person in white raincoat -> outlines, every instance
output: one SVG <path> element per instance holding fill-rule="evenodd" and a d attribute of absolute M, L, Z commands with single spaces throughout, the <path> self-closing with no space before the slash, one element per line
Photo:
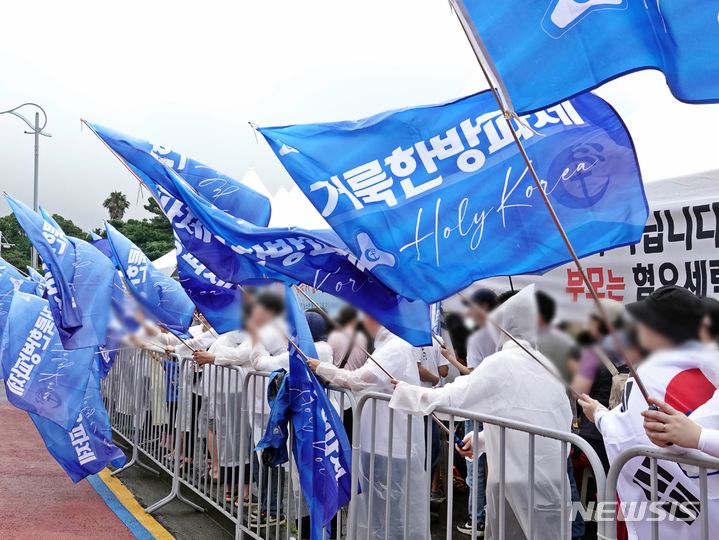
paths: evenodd
<path fill-rule="evenodd" d="M 676 286 L 660 287 L 642 301 L 628 305 L 627 310 L 637 322 L 640 344 L 652 353 L 636 370 L 650 397 L 662 400 L 704 427 L 711 429 L 719 429 L 719 401 L 712 399 L 719 384 L 719 352 L 699 342 L 699 329 L 704 312 L 700 300 L 687 290 Z M 658 461 L 658 499 L 662 504 L 660 529 L 662 538 L 677 540 L 700 539 L 703 513 L 708 513 L 710 538 L 715 538 L 719 527 L 719 471 L 707 470 L 708 508 L 701 508 L 699 493 L 699 475 L 698 470 L 667 461 Z M 621 405 L 609 410 L 585 394 L 580 401 L 588 418 L 594 422 L 603 437 L 610 463 L 622 452 L 640 445 L 652 445 L 644 429 L 643 419 L 648 406 L 633 378 L 628 377 Z M 630 539 L 643 540 L 651 537 L 652 522 L 658 518 L 652 510 L 640 515 L 636 508 L 651 501 L 651 466 L 648 458 L 633 458 L 622 468 L 617 485 L 618 496 L 629 518 L 625 521 Z M 668 447 L 671 452 L 686 452 L 680 447 Z"/>
<path fill-rule="evenodd" d="M 426 483 L 424 427 L 422 418 L 399 413 L 393 414 L 393 429 L 389 434 L 390 412 L 386 401 L 377 401 L 375 415 L 371 402 L 363 410 L 360 424 L 361 454 L 359 475 L 362 489 L 358 502 L 357 521 L 358 538 L 388 538 L 392 540 L 404 538 L 406 528 L 408 538 L 415 539 L 427 538 L 429 534 L 426 494 L 424 490 Z M 369 316 L 365 316 L 364 323 L 369 334 L 374 338 L 375 350 L 372 356 L 379 363 L 396 379 L 419 385 L 420 381 L 412 346 L 387 330 Z M 391 380 L 371 359 L 358 369 L 350 371 L 338 368 L 331 363 L 311 359 L 308 363 L 318 376 L 331 384 L 360 393 L 370 391 L 389 393 L 393 387 Z M 385 522 L 386 504 L 389 504 L 390 523 Z M 371 454 L 374 447 L 374 470 L 370 470 Z M 388 471 L 391 471 L 391 486 L 387 486 Z M 410 422 L 412 427 L 411 438 L 407 439 Z M 374 482 L 370 485 L 369 478 L 373 473 Z M 372 513 L 368 516 L 370 497 Z M 410 508 L 411 516 L 406 513 L 406 508 Z M 371 424 L 374 415 L 376 427 Z M 392 444 L 390 456 L 389 444 L 391 439 Z M 409 462 L 406 456 L 409 449 Z"/>
<path fill-rule="evenodd" d="M 218 367 L 212 362 L 203 366 L 202 387 L 203 400 L 200 414 L 201 420 L 200 425 L 206 424 L 210 434 L 208 448 L 212 461 L 212 476 L 216 479 L 220 477 L 225 478 L 229 491 L 231 478 L 238 479 L 238 471 L 231 471 L 247 462 L 240 455 L 241 397 L 245 371 L 237 366 Z M 216 358 L 230 355 L 249 337 L 245 331 L 235 330 L 220 335 L 207 352 Z"/>
<path fill-rule="evenodd" d="M 182 449 L 183 458 L 190 462 L 200 455 L 195 457 L 196 439 L 206 437 L 206 432 L 198 429 L 199 410 L 201 406 L 202 394 L 201 378 L 202 372 L 192 359 L 193 350 L 207 349 L 218 338 L 215 332 L 203 325 L 197 325 L 190 328 L 189 332 L 193 337 L 182 342 L 175 346 L 168 346 L 167 351 L 176 354 L 180 365 L 179 370 L 178 409 L 176 419 L 176 427 L 186 434 Z"/>
<path fill-rule="evenodd" d="M 489 316 L 525 345 L 543 362 L 544 367 L 491 325 L 498 351 L 486 358 L 471 374 L 460 377 L 441 388 L 424 388 L 401 382 L 396 387 L 390 405 L 393 409 L 426 415 L 438 406 L 452 407 L 524 422 L 535 426 L 570 433 L 572 417 L 569 401 L 563 385 L 558 381 L 553 364 L 534 349 L 537 332 L 537 311 L 534 287 L 529 285 L 498 308 Z M 559 539 L 561 535 L 561 508 L 564 503 L 569 517 L 569 489 L 566 463 L 561 460 L 561 442 L 535 436 L 535 478 L 533 486 L 528 485 L 529 435 L 523 432 L 506 430 L 505 513 L 506 539 Z M 485 422 L 483 436 L 479 436 L 480 448 L 473 449 L 479 453 L 483 442 L 486 448 L 488 468 L 487 491 L 486 532 L 488 538 L 498 538 L 499 492 L 500 428 Z M 534 490 L 534 508 L 529 508 L 530 488 Z M 529 530 L 529 512 L 533 515 L 533 537 Z M 567 501 L 562 500 L 562 484 L 566 484 Z M 472 434 L 465 438 L 466 444 L 471 444 Z"/>

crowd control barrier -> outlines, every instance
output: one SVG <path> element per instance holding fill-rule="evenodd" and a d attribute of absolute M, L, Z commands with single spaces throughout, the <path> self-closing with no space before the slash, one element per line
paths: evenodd
<path fill-rule="evenodd" d="M 145 509 L 150 513 L 176 499 L 198 510 L 213 508 L 234 522 L 236 539 L 309 539 L 309 521 L 306 501 L 302 497 L 292 451 L 288 452 L 289 461 L 279 467 L 266 466 L 262 455 L 254 449 L 265 428 L 270 410 L 266 396 L 269 373 L 209 365 L 202 368 L 189 359 L 139 350 L 123 350 L 102 384 L 103 395 L 118 442 L 131 454 L 126 466 L 113 472 L 117 475 L 136 465 L 158 474 L 163 470 L 172 479 L 170 493 Z M 352 444 L 352 485 L 356 488 L 350 503 L 333 521 L 331 538 L 400 540 L 433 537 L 457 538 L 458 515 L 473 515 L 471 537 L 477 538 L 477 488 L 479 481 L 478 452 L 470 459 L 472 492 L 469 513 L 460 508 L 452 486 L 456 467 L 466 462 L 453 451 L 464 426 L 473 431 L 473 447 L 478 448 L 480 425 L 497 427 L 500 460 L 493 465 L 497 473 L 491 495 L 502 501 L 509 490 L 521 489 L 526 495 L 526 517 L 522 515 L 529 539 L 542 540 L 536 525 L 546 518 L 540 497 L 542 473 L 553 466 L 565 479 L 571 445 L 585 453 L 596 488 L 597 503 L 613 500 L 620 463 L 642 454 L 654 459 L 682 459 L 657 454 L 657 450 L 639 449 L 615 462 L 608 481 L 598 457 L 586 441 L 573 434 L 541 428 L 521 422 L 449 408 L 436 409 L 444 427 L 427 417 L 405 415 L 388 407 L 390 395 L 368 392 L 357 397 L 345 390 L 332 387 L 327 392 L 344 421 Z M 555 510 L 560 521 L 559 539 L 571 538 L 573 509 L 569 483 L 563 481 Z M 495 538 L 510 538 L 508 506 L 498 505 Z M 447 498 L 440 503 L 439 520 L 432 522 L 431 491 L 440 483 Z M 551 463 L 535 464 L 535 451 L 550 444 L 557 448 Z M 526 471 L 508 467 L 510 453 L 524 452 Z M 597 522 L 599 538 L 615 538 L 615 523 Z M 715 462 L 690 462 L 705 469 L 718 467 Z M 183 496 L 190 492 L 202 500 L 202 507 Z"/>
<path fill-rule="evenodd" d="M 607 477 L 605 501 L 615 501 L 617 496 L 617 485 L 623 469 L 631 460 L 642 459 L 640 466 L 644 477 L 648 477 L 648 483 L 638 478 L 637 481 L 644 484 L 650 495 L 650 503 L 647 508 L 651 515 L 634 516 L 650 522 L 651 540 L 659 540 L 664 520 L 660 517 L 671 514 L 673 518 L 677 517 L 676 512 L 687 512 L 690 519 L 699 521 L 699 539 L 706 540 L 717 538 L 717 531 L 709 531 L 709 499 L 717 496 L 710 497 L 708 485 L 708 475 L 719 473 L 719 460 L 697 452 L 684 455 L 650 446 L 638 446 L 622 452 L 612 463 Z M 684 497 L 689 494 L 686 487 L 681 488 L 673 483 L 669 474 L 661 465 L 668 462 L 679 464 L 692 477 L 698 479 L 699 501 Z M 617 540 L 617 521 L 613 519 L 606 522 L 606 539 Z M 660 495 L 660 491 L 665 492 L 668 487 L 671 492 Z M 664 510 L 660 507 L 668 504 L 672 506 Z M 655 516 L 652 507 L 659 508 Z M 639 511 L 638 506 L 632 510 Z"/>

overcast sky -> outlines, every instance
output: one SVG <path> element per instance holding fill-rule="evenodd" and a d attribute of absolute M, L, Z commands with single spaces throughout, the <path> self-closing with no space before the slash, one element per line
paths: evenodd
<path fill-rule="evenodd" d="M 40 167 L 40 202 L 48 211 L 60 213 L 87 229 L 99 226 L 107 214 L 100 204 L 112 189 L 125 192 L 132 204 L 129 215 L 141 216 L 145 213 L 136 204 L 138 188 L 135 181 L 88 129 L 80 130 L 80 117 L 92 120 L 129 134 L 168 145 L 239 179 L 252 167 L 271 192 L 293 184 L 263 141 L 257 142 L 248 122 L 271 125 L 360 118 L 387 109 L 439 102 L 485 89 L 470 47 L 445 0 L 340 0 L 190 1 L 61 2 L 47 1 L 5 3 L 0 38 L 0 111 L 29 100 L 38 102 L 48 111 L 51 139 L 41 138 Z M 673 100 L 659 73 L 645 72 L 621 78 L 597 92 L 613 104 L 625 120 L 636 142 L 645 182 L 719 167 L 714 126 L 719 123 L 719 105 L 689 106 Z M 0 116 L 0 187 L 28 204 L 32 204 L 32 136 L 23 134 L 23 123 L 9 115 Z M 321 220 L 304 200 L 295 211 L 282 212 L 273 223 L 313 226 Z M 281 189 L 282 208 L 294 209 Z M 6 203 L 1 202 L 0 215 L 9 213 Z M 541 70 L 541 58 L 531 68 Z M 293 197 L 304 197 L 295 189 Z"/>

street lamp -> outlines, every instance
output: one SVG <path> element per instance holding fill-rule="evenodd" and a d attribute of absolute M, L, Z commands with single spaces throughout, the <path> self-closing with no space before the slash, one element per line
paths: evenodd
<path fill-rule="evenodd" d="M 34 135 L 34 180 L 33 207 L 34 211 L 38 212 L 38 177 L 39 155 L 39 136 L 42 135 L 48 137 L 52 136 L 48 133 L 44 132 L 47 122 L 47 115 L 44 109 L 38 104 L 29 102 L 30 103 L 24 103 L 14 108 L 4 111 L 0 111 L 0 114 L 11 114 L 21 119 L 31 130 L 24 133 Z M 34 118 L 34 124 L 26 117 L 17 111 L 25 106 L 30 107 L 34 107 L 38 109 L 35 113 Z M 38 268 L 37 252 L 33 246 L 32 251 L 32 267 Z M 42 126 L 40 125 L 40 112 L 43 116 Z"/>

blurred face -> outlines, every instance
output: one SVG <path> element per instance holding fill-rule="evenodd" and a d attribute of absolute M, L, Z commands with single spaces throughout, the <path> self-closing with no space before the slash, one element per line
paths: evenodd
<path fill-rule="evenodd" d="M 711 332 L 711 319 L 707 316 L 705 316 L 702 322 L 700 329 L 699 335 L 702 342 L 707 343 L 714 343 L 714 337 Z"/>
<path fill-rule="evenodd" d="M 274 314 L 263 306 L 259 304 L 255 304 L 252 309 L 252 313 L 248 322 L 257 329 L 261 328 L 270 322 L 274 319 Z"/>
<path fill-rule="evenodd" d="M 364 325 L 369 335 L 373 338 L 375 338 L 381 326 L 376 320 L 368 315 L 365 315 L 364 320 Z"/>
<path fill-rule="evenodd" d="M 489 310 L 489 305 L 485 303 L 482 303 L 477 305 L 473 304 L 469 304 L 467 311 L 467 317 L 473 320 L 475 324 L 479 327 L 483 327 L 486 322 L 486 314 Z"/>
<path fill-rule="evenodd" d="M 638 339 L 641 346 L 649 352 L 656 352 L 665 349 L 672 348 L 675 344 L 670 340 L 649 327 L 641 323 L 637 324 L 638 334 Z"/>
<path fill-rule="evenodd" d="M 598 339 L 603 336 L 602 331 L 602 327 L 601 322 L 594 316 L 589 319 L 588 330 L 590 334 L 591 334 L 593 338 Z"/>

